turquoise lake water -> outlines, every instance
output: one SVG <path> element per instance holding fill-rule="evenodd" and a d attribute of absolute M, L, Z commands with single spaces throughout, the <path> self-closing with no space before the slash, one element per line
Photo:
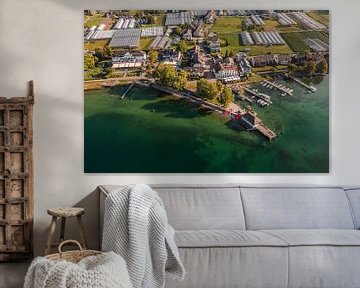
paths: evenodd
<path fill-rule="evenodd" d="M 172 96 L 151 89 L 136 87 L 122 100 L 118 98 L 125 90 L 127 86 L 98 90 L 86 91 L 84 96 L 85 124 L 84 171 L 90 173 L 213 173 L 329 173 L 329 76 L 305 79 L 305 82 L 313 84 L 317 89 L 317 93 L 310 93 L 295 83 L 281 80 L 285 85 L 294 89 L 294 97 L 283 97 L 278 93 L 258 85 L 253 88 L 272 96 L 273 105 L 262 109 L 255 104 L 251 105 L 266 125 L 281 135 L 271 143 L 256 133 L 239 128 L 224 117 Z M 242 106 L 249 105 L 239 101 Z"/>

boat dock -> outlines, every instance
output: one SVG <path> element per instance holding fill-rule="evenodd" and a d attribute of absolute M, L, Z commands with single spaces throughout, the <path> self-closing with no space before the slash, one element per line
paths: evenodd
<path fill-rule="evenodd" d="M 310 85 L 308 85 L 301 81 L 300 79 L 296 78 L 295 77 L 288 74 L 285 74 L 285 76 L 302 86 L 309 90 L 310 91 L 314 93 L 316 92 L 316 88 Z"/>
<path fill-rule="evenodd" d="M 252 90 L 246 87 L 244 87 L 244 90 L 250 94 L 260 99 L 267 104 L 265 105 L 267 106 L 272 104 L 272 102 L 270 99 L 270 96 L 263 93 L 260 93 Z"/>
<path fill-rule="evenodd" d="M 274 132 L 264 124 L 263 124 L 261 119 L 258 117 L 256 112 L 251 109 L 248 109 L 242 116 L 240 120 L 244 127 L 248 129 L 248 130 L 257 131 L 265 137 L 270 141 L 271 141 L 277 137 L 276 133 Z"/>
<path fill-rule="evenodd" d="M 273 87 L 285 94 L 284 97 L 287 93 L 287 95 L 292 96 L 292 94 L 293 90 L 284 86 L 285 85 L 275 83 L 268 80 L 263 80 L 263 82 L 271 87 Z"/>
<path fill-rule="evenodd" d="M 277 137 L 276 133 L 271 130 L 271 129 L 267 127 L 262 123 L 259 124 L 259 125 L 255 127 L 256 130 L 267 138 L 271 141 Z"/>
<path fill-rule="evenodd" d="M 251 103 L 255 102 L 250 98 L 243 94 L 240 94 L 239 91 L 233 88 L 232 89 L 232 90 L 236 97 L 240 99 L 240 100 L 247 101 L 250 103 Z"/>

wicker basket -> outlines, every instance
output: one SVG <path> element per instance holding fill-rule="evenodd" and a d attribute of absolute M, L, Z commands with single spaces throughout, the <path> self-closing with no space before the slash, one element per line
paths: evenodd
<path fill-rule="evenodd" d="M 94 256 L 102 254 L 102 252 L 94 250 L 87 250 L 83 249 L 81 245 L 78 241 L 74 240 L 66 240 L 61 243 L 58 248 L 59 253 L 56 253 L 45 256 L 47 259 L 56 261 L 57 260 L 65 260 L 70 262 L 77 263 L 83 259 L 89 256 Z M 67 251 L 63 252 L 62 249 L 63 245 L 68 244 L 70 244 L 68 243 L 75 244 L 79 247 L 79 250 L 69 251 Z"/>

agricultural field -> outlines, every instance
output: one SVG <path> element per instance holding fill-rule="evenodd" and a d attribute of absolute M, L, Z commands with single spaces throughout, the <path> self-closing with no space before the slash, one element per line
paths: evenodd
<path fill-rule="evenodd" d="M 85 16 L 84 24 L 84 28 L 85 27 L 100 26 L 103 16 L 103 14 L 95 14 L 91 16 Z"/>
<path fill-rule="evenodd" d="M 154 19 L 154 23 L 145 25 L 142 26 L 144 27 L 149 27 L 164 26 L 165 24 L 166 15 L 162 14 L 160 15 L 153 15 Z"/>
<path fill-rule="evenodd" d="M 145 38 L 140 38 L 139 49 L 141 50 L 145 50 L 145 51 L 149 50 L 149 48 L 151 44 L 155 38 L 156 37 L 147 37 Z"/>
<path fill-rule="evenodd" d="M 221 51 L 224 55 L 227 49 L 228 53 L 233 52 L 233 53 L 244 52 L 249 52 L 249 56 L 253 56 L 263 54 L 272 53 L 283 54 L 288 53 L 292 53 L 292 50 L 286 45 L 280 45 L 266 46 L 258 45 L 246 46 L 242 45 L 241 39 L 238 33 L 234 33 L 230 34 L 218 34 L 220 39 L 221 47 Z"/>
<path fill-rule="evenodd" d="M 210 31 L 211 32 L 215 32 L 219 34 L 227 34 L 240 33 L 241 31 L 241 26 L 243 17 L 227 16 L 223 16 L 216 20 Z"/>
<path fill-rule="evenodd" d="M 306 12 L 306 14 L 318 22 L 324 25 L 329 26 L 329 11 L 327 10 L 318 10 L 320 11 L 316 11 Z"/>
<path fill-rule="evenodd" d="M 279 25 L 278 21 L 274 20 L 265 20 L 264 31 L 276 31 L 280 25 Z"/>
<path fill-rule="evenodd" d="M 321 40 L 327 44 L 329 44 L 329 37 L 327 33 L 326 32 L 318 31 L 305 31 L 301 32 L 297 32 L 281 33 L 281 35 L 286 42 L 291 48 L 294 52 L 305 52 L 309 50 L 309 48 L 303 40 L 307 38 L 317 38 Z"/>
<path fill-rule="evenodd" d="M 90 41 L 84 42 L 84 50 L 93 51 L 97 48 L 103 48 L 108 44 L 109 40 L 96 40 L 94 41 Z"/>
<path fill-rule="evenodd" d="M 279 26 L 277 29 L 278 32 L 296 32 L 303 31 L 298 25 L 294 25 L 292 26 Z"/>

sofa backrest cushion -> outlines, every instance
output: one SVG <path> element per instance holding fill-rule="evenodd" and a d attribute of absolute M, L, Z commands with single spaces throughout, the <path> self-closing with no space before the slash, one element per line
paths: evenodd
<path fill-rule="evenodd" d="M 352 188 L 346 190 L 347 195 L 350 202 L 354 218 L 356 229 L 360 229 L 360 188 Z"/>
<path fill-rule="evenodd" d="M 241 196 L 243 203 L 247 229 L 252 230 L 275 229 L 354 229 L 354 223 L 349 202 L 345 191 L 341 188 L 319 188 L 305 187 L 299 188 L 269 187 L 263 188 L 241 187 Z"/>
<path fill-rule="evenodd" d="M 195 187 L 159 187 L 153 186 L 153 188 L 159 195 L 163 201 L 168 218 L 169 223 L 177 230 L 245 230 L 245 223 L 241 200 L 239 187 L 207 187 L 203 186 Z"/>

